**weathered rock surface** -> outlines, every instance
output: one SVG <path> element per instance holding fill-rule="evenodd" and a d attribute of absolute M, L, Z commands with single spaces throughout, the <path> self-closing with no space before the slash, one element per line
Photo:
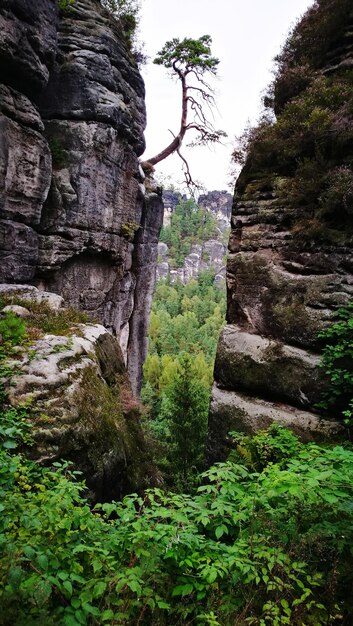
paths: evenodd
<path fill-rule="evenodd" d="M 250 435 L 254 434 L 259 430 L 265 429 L 275 422 L 282 424 L 294 432 L 304 442 L 313 441 L 320 442 L 342 440 L 345 436 L 345 430 L 342 424 L 323 418 L 311 412 L 298 409 L 286 403 L 268 401 L 252 395 L 221 389 L 215 384 L 212 391 L 212 397 L 210 409 L 211 419 L 209 427 L 209 441 L 213 443 L 209 448 L 209 462 L 213 463 L 226 458 L 230 451 L 231 441 L 230 432 L 242 432 Z"/>
<path fill-rule="evenodd" d="M 258 133 L 253 149 L 237 182 L 232 211 L 227 268 L 227 326 L 220 338 L 214 372 L 215 383 L 209 421 L 209 454 L 211 460 L 224 460 L 229 450 L 227 432 L 231 429 L 251 433 L 274 421 L 280 421 L 290 426 L 304 438 L 330 438 L 343 433 L 343 428 L 319 417 L 316 405 L 327 382 L 323 370 L 318 367 L 318 332 L 329 323 L 336 308 L 347 304 L 353 298 L 353 239 L 343 211 L 338 211 L 334 222 L 326 223 L 321 211 L 323 192 L 312 198 L 310 207 L 293 203 L 293 196 L 286 196 L 285 189 L 291 189 L 291 181 L 298 163 L 309 162 L 310 131 L 302 136 L 302 150 L 297 141 L 294 163 L 287 157 L 294 145 L 269 146 Z M 342 40 L 333 37 L 335 49 L 326 57 L 315 57 L 318 64 L 312 68 L 307 85 L 329 69 L 333 81 L 336 71 L 343 71 L 339 59 L 353 58 L 353 48 L 345 46 L 346 34 L 342 32 Z M 344 146 L 340 154 L 339 145 L 331 149 L 336 161 L 327 153 L 328 169 L 346 163 L 348 146 Z M 344 119 L 351 132 L 353 127 L 352 115 Z M 287 104 L 285 99 L 277 106 L 279 116 Z M 334 2 L 329 5 L 327 10 L 336 11 Z M 293 95 L 288 85 L 288 102 Z M 316 152 L 310 163 L 316 163 Z M 347 14 L 346 31 L 350 23 Z"/>
<path fill-rule="evenodd" d="M 153 289 L 158 237 L 163 212 L 162 201 L 156 193 L 146 199 L 138 157 L 144 149 L 145 106 L 143 81 L 127 47 L 119 24 L 110 17 L 97 0 L 76 0 L 70 10 L 59 13 L 55 0 L 40 0 L 33 4 L 25 0 L 11 0 L 0 8 L 0 62 L 1 66 L 0 109 L 0 281 L 12 283 L 31 283 L 63 295 L 67 304 L 81 309 L 113 331 L 127 347 L 127 360 L 136 392 L 139 385 L 144 347 L 140 352 L 138 342 L 144 342 L 149 312 L 139 304 L 139 333 L 136 329 L 136 315 L 132 323 L 135 301 L 149 303 Z M 135 327 L 129 339 L 130 322 Z"/>
<path fill-rule="evenodd" d="M 14 297 L 24 301 L 29 300 L 38 303 L 44 303 L 48 305 L 52 311 L 57 311 L 64 306 L 64 299 L 57 294 L 49 292 L 42 291 L 31 285 L 19 284 L 15 285 L 7 284 L 0 284 L 0 297 L 5 296 L 8 298 Z"/>
<path fill-rule="evenodd" d="M 295 407 L 310 407 L 319 401 L 326 382 L 323 379 L 319 356 L 293 346 L 281 343 L 277 341 L 243 331 L 236 325 L 228 324 L 220 336 L 215 364 L 218 385 L 230 390 L 236 390 L 241 389 L 251 394 L 280 401 L 286 401 Z"/>
<path fill-rule="evenodd" d="M 232 206 L 232 197 L 230 193 L 226 191 L 221 191 L 213 190 L 215 191 L 210 191 L 205 194 L 201 194 L 198 199 L 198 204 L 215 215 L 222 231 L 229 230 L 229 221 L 231 216 Z"/>
<path fill-rule="evenodd" d="M 27 346 L 16 350 L 16 359 L 7 363 L 14 371 L 6 383 L 7 395 L 12 406 L 27 404 L 32 426 L 33 445 L 24 451 L 32 458 L 47 464 L 59 459 L 72 461 L 74 468 L 82 472 L 94 499 L 103 500 L 116 499 L 129 492 L 139 490 L 154 483 L 157 478 L 147 443 L 141 430 L 139 405 L 134 398 L 127 375 L 121 350 L 117 339 L 100 324 L 73 324 L 67 330 L 65 336 L 56 334 L 43 334 Z M 45 303 L 44 314 L 50 321 L 58 312 L 55 294 L 43 294 L 35 290 L 8 290 L 3 286 L 2 292 L 7 298 L 22 297 L 28 302 Z M 27 310 L 26 320 L 29 329 L 36 325 L 35 318 L 31 319 L 31 311 Z M 8 305 L 2 312 L 9 309 L 15 312 L 16 305 Z"/>

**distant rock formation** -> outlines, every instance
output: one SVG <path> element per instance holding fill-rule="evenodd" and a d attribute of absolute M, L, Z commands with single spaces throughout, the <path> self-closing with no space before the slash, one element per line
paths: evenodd
<path fill-rule="evenodd" d="M 216 274 L 215 283 L 221 286 L 225 283 L 225 258 L 227 247 L 224 242 L 224 233 L 229 229 L 232 201 L 232 195 L 226 191 L 212 191 L 199 197 L 197 204 L 213 215 L 217 219 L 218 236 L 201 244 L 195 243 L 186 257 L 183 266 L 177 269 L 171 269 L 168 259 L 168 246 L 160 241 L 158 245 L 157 279 L 170 277 L 171 282 L 179 281 L 185 284 L 192 279 L 196 279 L 201 271 L 208 270 L 214 270 Z M 163 199 L 165 208 L 163 226 L 169 226 L 173 211 L 181 198 L 180 194 L 168 191 L 163 191 Z"/>

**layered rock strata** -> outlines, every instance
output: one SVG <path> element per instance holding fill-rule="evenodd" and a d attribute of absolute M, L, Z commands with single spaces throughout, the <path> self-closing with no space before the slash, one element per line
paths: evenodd
<path fill-rule="evenodd" d="M 335 309 L 348 303 L 353 298 L 352 249 L 345 243 L 341 246 L 312 245 L 310 250 L 300 250 L 291 232 L 281 224 L 286 206 L 279 206 L 274 197 L 261 197 L 248 192 L 234 203 L 227 269 L 228 321 L 219 341 L 214 369 L 215 385 L 212 398 L 209 422 L 209 440 L 210 460 L 224 458 L 229 445 L 228 431 L 236 430 L 252 433 L 274 421 L 293 422 L 295 431 L 305 438 L 324 439 L 329 435 L 335 437 L 344 428 L 319 418 L 315 407 L 327 382 L 320 366 L 318 333 L 330 320 Z"/>
<path fill-rule="evenodd" d="M 305 20 L 306 31 L 299 28 L 294 44 L 298 46 L 316 20 L 321 20 L 317 28 L 331 28 L 323 11 L 336 11 L 340 21 L 340 31 L 330 33 L 331 42 L 325 55 L 312 55 L 312 66 L 292 66 L 293 58 L 300 57 L 297 48 L 290 49 L 292 56 L 284 57 L 284 69 L 275 83 L 275 110 L 278 115 L 278 123 L 264 125 L 254 132 L 245 166 L 237 182 L 232 211 L 227 270 L 227 323 L 219 342 L 214 371 L 215 380 L 209 419 L 209 461 L 226 459 L 230 445 L 229 430 L 253 433 L 275 421 L 288 425 L 305 440 L 333 439 L 346 435 L 343 425 L 334 421 L 335 413 L 320 415 L 317 405 L 328 382 L 320 365 L 318 332 L 332 321 L 333 311 L 351 302 L 353 295 L 353 237 L 351 218 L 351 196 L 344 196 L 341 185 L 332 186 L 337 176 L 353 181 L 351 162 L 352 150 L 339 129 L 344 116 L 347 139 L 352 134 L 353 118 L 346 105 L 353 97 L 349 89 L 353 56 L 351 24 L 353 17 L 349 3 L 338 0 L 330 4 L 318 3 Z M 329 133 L 321 134 L 315 125 L 315 114 L 331 124 Z M 335 90 L 341 93 L 344 88 L 347 94 L 341 101 L 328 100 L 328 95 Z M 295 111 L 301 116 L 290 134 L 284 135 Z M 293 95 L 294 79 L 288 83 L 288 76 L 302 76 L 305 69 L 305 80 L 295 85 L 297 92 Z M 320 45 L 322 38 L 310 39 Z M 279 107 L 279 87 L 281 87 L 281 102 Z"/>
<path fill-rule="evenodd" d="M 163 212 L 161 197 L 156 194 L 146 197 L 138 156 L 143 152 L 145 119 L 144 86 L 119 24 L 102 8 L 98 0 L 76 0 L 72 7 L 60 13 L 54 0 L 42 0 L 29 8 L 27 0 L 11 0 L 1 8 L 0 63 L 5 70 L 1 72 L 0 102 L 1 126 L 0 162 L 0 280 L 12 283 L 28 282 L 63 295 L 67 304 L 86 312 L 122 338 L 122 343 L 127 349 L 125 357 L 134 387 L 138 391 L 147 333 L 149 309 L 143 307 L 150 299 L 153 290 L 158 238 Z"/>

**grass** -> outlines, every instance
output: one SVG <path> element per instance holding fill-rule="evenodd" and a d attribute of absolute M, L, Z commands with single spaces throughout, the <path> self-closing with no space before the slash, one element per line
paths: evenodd
<path fill-rule="evenodd" d="M 18 305 L 27 309 L 30 313 L 30 317 L 26 319 L 27 330 L 29 338 L 34 340 L 39 338 L 42 333 L 64 336 L 78 333 L 78 329 L 72 327 L 78 324 L 84 324 L 92 322 L 86 313 L 77 310 L 72 308 L 67 308 L 56 311 L 53 310 L 46 301 L 38 302 L 31 300 L 23 299 L 16 296 L 5 295 L 0 300 L 0 309 L 7 305 Z"/>

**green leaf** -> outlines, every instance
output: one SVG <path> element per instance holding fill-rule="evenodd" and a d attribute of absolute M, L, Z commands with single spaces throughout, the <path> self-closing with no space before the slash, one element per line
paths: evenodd
<path fill-rule="evenodd" d="M 228 527 L 223 524 L 219 526 L 218 526 L 215 531 L 216 538 L 219 539 L 225 534 L 228 534 Z"/>
<path fill-rule="evenodd" d="M 15 440 L 7 440 L 2 443 L 2 444 L 4 448 L 9 449 L 15 449 L 17 446 L 17 444 Z"/>
<path fill-rule="evenodd" d="M 157 603 L 158 608 L 162 609 L 166 609 L 166 610 L 170 609 L 170 604 L 162 600 L 157 600 L 156 605 Z"/>
<path fill-rule="evenodd" d="M 172 592 L 172 596 L 179 596 L 177 595 L 185 596 L 193 592 L 194 590 L 194 586 L 190 583 L 189 583 L 182 585 L 178 585 L 174 588 Z"/>
<path fill-rule="evenodd" d="M 105 621 L 110 620 L 114 618 L 114 613 L 111 609 L 107 609 L 102 613 L 101 617 L 102 621 Z"/>
<path fill-rule="evenodd" d="M 96 583 L 93 589 L 93 597 L 96 598 L 102 595 L 106 589 L 107 587 L 107 583 L 103 581 L 100 581 Z"/>
<path fill-rule="evenodd" d="M 71 596 L 73 590 L 71 582 L 69 580 L 65 580 L 62 585 L 64 589 L 68 592 L 69 596 Z"/>
<path fill-rule="evenodd" d="M 44 554 L 42 554 L 37 557 L 37 561 L 39 566 L 42 570 L 46 571 L 48 567 L 48 559 L 46 555 Z"/>
<path fill-rule="evenodd" d="M 136 580 L 131 580 L 126 583 L 127 585 L 131 590 L 132 591 L 139 595 L 141 594 L 141 587 L 140 583 Z"/>

